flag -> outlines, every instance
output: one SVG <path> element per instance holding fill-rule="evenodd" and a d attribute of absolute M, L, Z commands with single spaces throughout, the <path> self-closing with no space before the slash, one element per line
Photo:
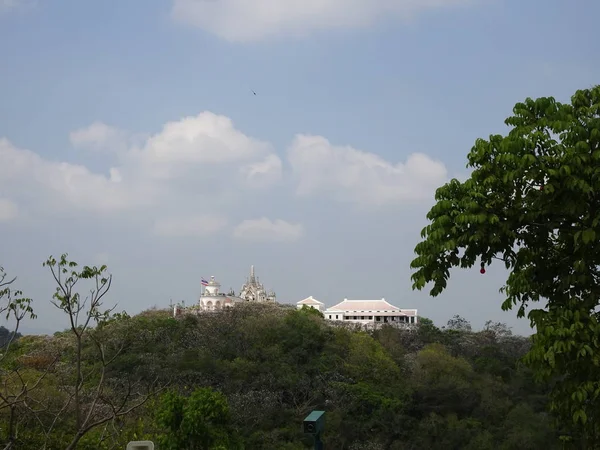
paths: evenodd
<path fill-rule="evenodd" d="M 201 280 L 201 284 L 204 286 L 206 286 L 210 283 L 203 278 Z"/>

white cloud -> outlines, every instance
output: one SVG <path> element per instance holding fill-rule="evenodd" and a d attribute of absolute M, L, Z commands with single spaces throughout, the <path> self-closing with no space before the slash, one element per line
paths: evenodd
<path fill-rule="evenodd" d="M 166 123 L 160 131 L 137 143 L 133 135 L 98 122 L 70 134 L 74 145 L 102 147 L 111 142 L 126 142 L 110 157 L 118 163 L 101 173 L 84 165 L 46 159 L 30 150 L 19 148 L 7 140 L 0 138 L 0 192 L 26 212 L 49 215 L 87 213 L 124 219 L 142 217 L 154 226 L 153 231 L 160 236 L 202 236 L 215 233 L 228 225 L 224 217 L 236 207 L 240 213 L 266 214 L 258 208 L 269 205 L 267 194 L 262 191 L 260 201 L 249 202 L 248 188 L 265 188 L 282 181 L 283 163 L 269 143 L 249 137 L 235 127 L 230 118 L 208 112 Z M 447 172 L 443 164 L 423 154 L 412 154 L 402 163 L 392 163 L 377 155 L 349 147 L 335 146 L 322 136 L 297 135 L 287 151 L 290 180 L 296 182 L 296 193 L 301 196 L 320 195 L 340 201 L 375 207 L 416 202 L 431 198 L 434 189 L 447 180 Z M 279 220 L 262 219 L 242 221 L 232 232 L 237 239 L 258 240 L 295 241 L 304 234 L 304 226 Z M 11 209 L 3 203 L 3 220 L 16 217 L 16 209 Z"/>
<path fill-rule="evenodd" d="M 18 209 L 15 203 L 9 200 L 4 198 L 0 198 L 0 223 L 10 221 L 15 219 L 18 215 Z"/>
<path fill-rule="evenodd" d="M 53 212 L 73 208 L 100 213 L 116 212 L 152 206 L 171 207 L 182 203 L 184 198 L 192 196 L 197 200 L 204 195 L 214 195 L 220 190 L 237 190 L 243 186 L 266 185 L 277 179 L 281 171 L 277 156 L 273 154 L 270 144 L 249 137 L 237 130 L 229 118 L 204 111 L 200 115 L 166 123 L 161 131 L 138 142 L 140 138 L 99 122 L 70 134 L 71 142 L 78 147 L 109 148 L 115 151 L 119 163 L 104 173 L 97 173 L 83 165 L 48 160 L 29 150 L 18 148 L 6 139 L 0 138 L 0 190 L 17 197 L 25 197 L 40 209 Z M 244 171 L 250 183 L 234 174 Z"/>
<path fill-rule="evenodd" d="M 259 219 L 245 220 L 234 229 L 233 236 L 238 239 L 252 241 L 273 241 L 277 242 L 290 241 L 296 241 L 304 235 L 304 227 L 300 224 L 294 224 L 278 219 L 274 221 L 264 217 Z"/>
<path fill-rule="evenodd" d="M 437 10 L 466 4 L 478 0 L 173 0 L 172 17 L 176 20 L 195 26 L 230 41 L 246 41 L 257 40 L 274 35 L 304 35 L 317 30 L 330 29 L 343 29 L 367 27 L 384 18 L 394 17 L 405 20 L 413 17 L 417 14 L 429 10 Z"/>
<path fill-rule="evenodd" d="M 108 176 L 92 172 L 85 166 L 63 162 L 55 162 L 44 159 L 37 154 L 28 150 L 18 148 L 5 139 L 0 138 L 0 188 L 7 190 L 13 190 L 12 194 L 27 197 L 41 205 L 50 208 L 69 208 L 73 206 L 86 210 L 101 212 L 124 209 L 133 204 L 149 204 L 148 192 L 140 186 L 122 183 L 116 169 Z M 20 183 L 24 179 L 27 183 Z"/>
<path fill-rule="evenodd" d="M 240 170 L 249 184 L 256 187 L 267 187 L 280 181 L 282 177 L 282 161 L 276 154 L 269 154 L 264 160 L 246 165 L 240 168 Z"/>
<path fill-rule="evenodd" d="M 410 154 L 405 162 L 393 164 L 374 154 L 358 150 L 348 146 L 334 146 L 326 138 L 319 136 L 297 135 L 288 151 L 289 162 L 298 184 L 296 193 L 301 196 L 308 196 L 320 193 L 328 194 L 340 201 L 356 203 L 366 207 L 380 207 L 393 204 L 418 202 L 431 197 L 437 187 L 447 180 L 447 171 L 444 164 L 420 153 Z"/>
<path fill-rule="evenodd" d="M 249 137 L 236 129 L 232 121 L 228 117 L 208 112 L 203 112 L 197 116 L 184 118 L 180 120 L 165 124 L 161 132 L 149 138 L 143 147 L 134 149 L 130 155 L 135 165 L 139 164 L 147 175 L 157 178 L 171 178 L 179 175 L 181 171 L 193 165 L 222 164 L 229 164 L 246 162 L 265 155 L 272 150 L 270 144 Z"/>
<path fill-rule="evenodd" d="M 129 137 L 127 133 L 119 129 L 97 121 L 86 127 L 71 132 L 69 136 L 71 144 L 75 147 L 93 150 L 105 150 L 115 152 L 119 152 L 127 149 Z"/>
<path fill-rule="evenodd" d="M 174 218 L 170 217 L 160 219 L 155 223 L 154 230 L 156 235 L 168 237 L 201 237 L 216 233 L 222 229 L 227 225 L 227 220 L 223 217 L 216 215 L 202 215 L 190 217 L 178 217 Z"/>

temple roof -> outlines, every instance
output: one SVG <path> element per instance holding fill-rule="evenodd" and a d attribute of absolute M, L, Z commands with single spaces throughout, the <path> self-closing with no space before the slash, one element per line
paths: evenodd
<path fill-rule="evenodd" d="M 315 299 L 311 296 L 309 296 L 309 297 L 305 299 L 298 302 L 296 303 L 299 305 L 312 305 L 310 304 L 319 305 L 323 305 L 325 304 Z"/>
<path fill-rule="evenodd" d="M 267 299 L 271 298 L 274 300 L 276 295 L 273 290 L 267 291 L 264 286 L 259 279 L 255 274 L 254 266 L 251 266 L 250 271 L 250 275 L 242 286 L 240 290 L 240 297 L 245 298 L 249 296 L 256 297 L 263 297 Z M 258 298 L 254 298 L 253 300 L 258 300 Z"/>

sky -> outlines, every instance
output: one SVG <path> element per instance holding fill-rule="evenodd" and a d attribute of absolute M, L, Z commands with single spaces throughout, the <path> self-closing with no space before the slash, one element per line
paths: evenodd
<path fill-rule="evenodd" d="M 344 299 L 384 299 L 401 308 L 415 308 L 441 326 L 457 313 L 479 328 L 488 320 L 506 322 L 517 334 L 530 334 L 528 320 L 517 320 L 515 311 L 502 312 L 500 289 L 508 273 L 495 264 L 483 275 L 475 268 L 453 272 L 447 290 L 437 298 L 411 289 L 409 265 L 436 188 L 452 178 L 467 178 L 466 156 L 476 139 L 509 131 L 503 122 L 515 104 L 528 97 L 551 96 L 566 102 L 577 89 L 590 87 L 600 80 L 600 53 L 595 32 L 600 3 L 589 0 L 327 0 L 0 0 L 0 263 L 33 302 L 38 319 L 24 325 L 25 332 L 51 332 L 66 326 L 65 318 L 49 303 L 55 287 L 43 260 L 65 253 L 82 265 L 107 264 L 114 282 L 105 302 L 131 314 L 181 301 L 191 304 L 200 295 L 200 279 L 214 275 L 225 288 L 239 290 L 253 263 L 261 280 L 284 303 L 294 303 L 311 295 L 331 306 Z"/>

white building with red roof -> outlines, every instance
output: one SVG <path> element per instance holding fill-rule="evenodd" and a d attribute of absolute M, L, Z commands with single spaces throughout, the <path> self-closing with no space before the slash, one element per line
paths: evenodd
<path fill-rule="evenodd" d="M 365 325 L 392 324 L 404 324 L 408 325 L 417 324 L 418 318 L 417 313 L 417 309 L 401 309 L 391 304 L 383 298 L 378 300 L 351 300 L 345 299 L 341 302 L 325 310 L 324 313 L 325 319 L 333 321 L 341 321 L 347 323 L 356 323 Z"/>
<path fill-rule="evenodd" d="M 302 309 L 303 305 L 317 310 L 321 312 L 323 312 L 325 308 L 325 304 L 324 303 L 319 301 L 311 296 L 309 296 L 309 297 L 296 303 L 297 307 L 297 309 Z"/>

